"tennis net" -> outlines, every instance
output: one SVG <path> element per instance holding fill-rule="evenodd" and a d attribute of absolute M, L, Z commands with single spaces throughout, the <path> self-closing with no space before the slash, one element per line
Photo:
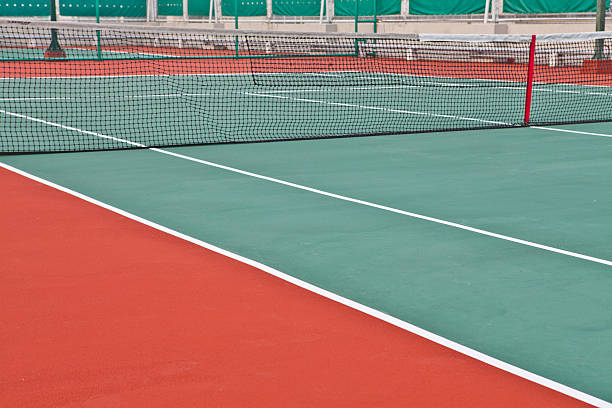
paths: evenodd
<path fill-rule="evenodd" d="M 513 35 L 412 35 L 268 32 L 221 30 L 199 30 L 161 27 L 31 22 L 0 22 L 0 153 L 79 151 L 358 136 L 554 124 L 612 120 L 612 33 L 593 33 L 533 36 Z"/>

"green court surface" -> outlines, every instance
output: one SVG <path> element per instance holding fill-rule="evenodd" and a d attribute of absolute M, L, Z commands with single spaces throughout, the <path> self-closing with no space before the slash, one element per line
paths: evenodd
<path fill-rule="evenodd" d="M 199 146 L 164 149 L 184 156 L 178 157 L 151 150 L 33 155 L 0 156 L 0 161 L 188 235 L 239 254 L 521 368 L 602 399 L 612 402 L 612 313 L 612 231 L 612 187 L 612 137 L 562 132 L 537 128 L 521 128 L 254 144 Z M 530 242 L 518 242 L 392 211 L 390 207 Z M 556 127 L 612 135 L 612 126 L 606 123 Z M 82 122 L 83 129 L 98 132 L 117 132 L 127 119 L 118 111 L 115 128 Z M 190 160 L 186 156 L 277 179 L 264 179 Z M 309 191 L 277 182 L 281 180 L 317 189 Z M 497 111 L 490 105 L 482 116 L 495 117 Z M 558 249 L 592 257 L 585 259 L 554 250 Z M 343 196 L 365 201 L 379 206 L 344 200 Z M 12 117 L 11 126 L 28 119 Z M 534 247 L 532 243 L 553 247 L 546 249 Z M 73 137 L 85 137 L 73 131 Z"/>

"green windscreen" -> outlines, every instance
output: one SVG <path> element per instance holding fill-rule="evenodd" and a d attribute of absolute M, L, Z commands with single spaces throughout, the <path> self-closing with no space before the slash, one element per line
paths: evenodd
<path fill-rule="evenodd" d="M 359 5 L 358 14 L 361 16 L 386 15 L 393 15 L 401 13 L 401 0 L 359 0 Z M 356 8 L 355 0 L 335 0 L 334 5 L 335 15 L 342 16 L 355 16 Z"/>
<path fill-rule="evenodd" d="M 592 12 L 596 11 L 597 0 L 504 0 L 503 12 L 508 13 L 529 14 L 542 13 L 565 13 L 588 12 Z M 608 9 L 610 5 L 610 0 L 606 0 L 606 8 Z"/>
<path fill-rule="evenodd" d="M 267 15 L 266 2 L 265 0 L 238 0 L 238 16 L 263 16 Z M 234 6 L 235 0 L 222 0 L 221 4 L 222 10 L 222 14 L 226 16 L 235 16 Z"/>
<path fill-rule="evenodd" d="M 479 14 L 484 13 L 484 0 L 464 0 L 460 1 L 454 0 L 439 0 L 435 1 L 429 0 L 409 0 L 409 14 L 418 15 L 450 15 L 473 14 Z"/>
<path fill-rule="evenodd" d="M 101 17 L 146 17 L 146 0 L 99 0 L 99 11 Z M 59 9 L 60 15 L 67 16 L 85 16 L 92 17 L 96 15 L 95 0 L 60 0 L 59 5 Z"/>
<path fill-rule="evenodd" d="M 299 16 L 316 16 L 320 15 L 321 0 L 273 0 L 272 4 L 273 14 L 276 15 Z"/>
<path fill-rule="evenodd" d="M 22 16 L 26 17 L 37 16 L 49 16 L 50 12 L 49 4 L 49 0 L 37 1 L 20 1 L 18 2 L 7 0 L 5 1 L 0 1 L 0 16 Z"/>
<path fill-rule="evenodd" d="M 208 16 L 210 12 L 210 0 L 189 0 L 188 5 L 188 12 L 190 16 Z"/>
<path fill-rule="evenodd" d="M 183 5 L 182 0 L 158 0 L 158 15 L 163 16 L 181 16 L 183 13 Z"/>

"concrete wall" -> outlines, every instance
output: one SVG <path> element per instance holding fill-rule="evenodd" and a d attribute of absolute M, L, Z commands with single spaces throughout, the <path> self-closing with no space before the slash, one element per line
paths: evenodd
<path fill-rule="evenodd" d="M 574 32 L 587 32 L 596 30 L 594 18 L 593 21 L 583 20 L 567 21 L 522 21 L 485 24 L 481 21 L 424 21 L 414 22 L 408 21 L 378 22 L 378 33 L 438 33 L 461 34 L 536 34 Z M 240 29 L 247 29 L 289 31 L 318 32 L 330 31 L 335 32 L 354 32 L 354 23 L 350 21 L 325 24 L 311 22 L 303 23 L 270 23 L 258 21 L 250 21 L 246 18 L 240 18 Z M 211 24 L 202 22 L 167 21 L 158 24 L 162 25 L 183 26 L 195 28 L 219 28 L 234 29 L 234 23 L 229 21 Z M 359 25 L 359 32 L 372 32 L 372 24 L 364 23 Z M 612 28 L 612 18 L 606 22 L 608 27 Z"/>

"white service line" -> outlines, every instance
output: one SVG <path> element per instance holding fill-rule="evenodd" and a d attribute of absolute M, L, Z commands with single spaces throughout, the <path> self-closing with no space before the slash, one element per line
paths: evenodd
<path fill-rule="evenodd" d="M 289 100 L 293 101 L 313 103 L 337 106 L 341 106 L 362 109 L 382 111 L 404 114 L 424 116 L 429 116 L 459 120 L 472 121 L 507 126 L 512 126 L 509 123 L 473 118 L 451 115 L 440 114 L 429 112 L 412 111 L 395 109 L 381 107 L 334 102 L 319 100 L 299 98 L 293 98 L 285 96 L 258 93 L 244 92 L 244 94 L 252 96 Z"/>
<path fill-rule="evenodd" d="M 50 100 L 66 100 L 87 101 L 93 99 L 110 99 L 114 100 L 121 99 L 147 99 L 170 98 L 176 98 L 190 96 L 209 96 L 214 95 L 209 93 L 175 93 L 173 94 L 160 94 L 138 95 L 119 95 L 115 94 L 109 95 L 88 95 L 80 97 L 26 97 L 4 98 L 0 98 L 0 101 L 27 101 Z"/>
<path fill-rule="evenodd" d="M 299 279 L 266 265 L 161 225 L 90 197 L 47 180 L 0 162 L 0 167 L 81 199 L 132 220 L 219 254 L 251 266 L 299 287 L 393 325 L 438 344 L 502 370 L 584 402 L 588 403 L 600 408 L 612 408 L 611 403 L 505 362 L 465 346 L 392 316 Z M 150 149 L 159 152 L 166 152 L 159 149 Z"/>
<path fill-rule="evenodd" d="M 142 148 L 146 148 L 147 146 L 142 144 L 124 139 L 114 137 L 105 135 L 95 132 L 93 132 L 69 126 L 56 123 L 33 117 L 3 110 L 0 109 L 0 113 L 6 114 L 6 115 L 25 119 L 55 127 L 73 131 L 80 133 L 102 138 L 112 140 L 130 145 L 136 147 Z"/>

